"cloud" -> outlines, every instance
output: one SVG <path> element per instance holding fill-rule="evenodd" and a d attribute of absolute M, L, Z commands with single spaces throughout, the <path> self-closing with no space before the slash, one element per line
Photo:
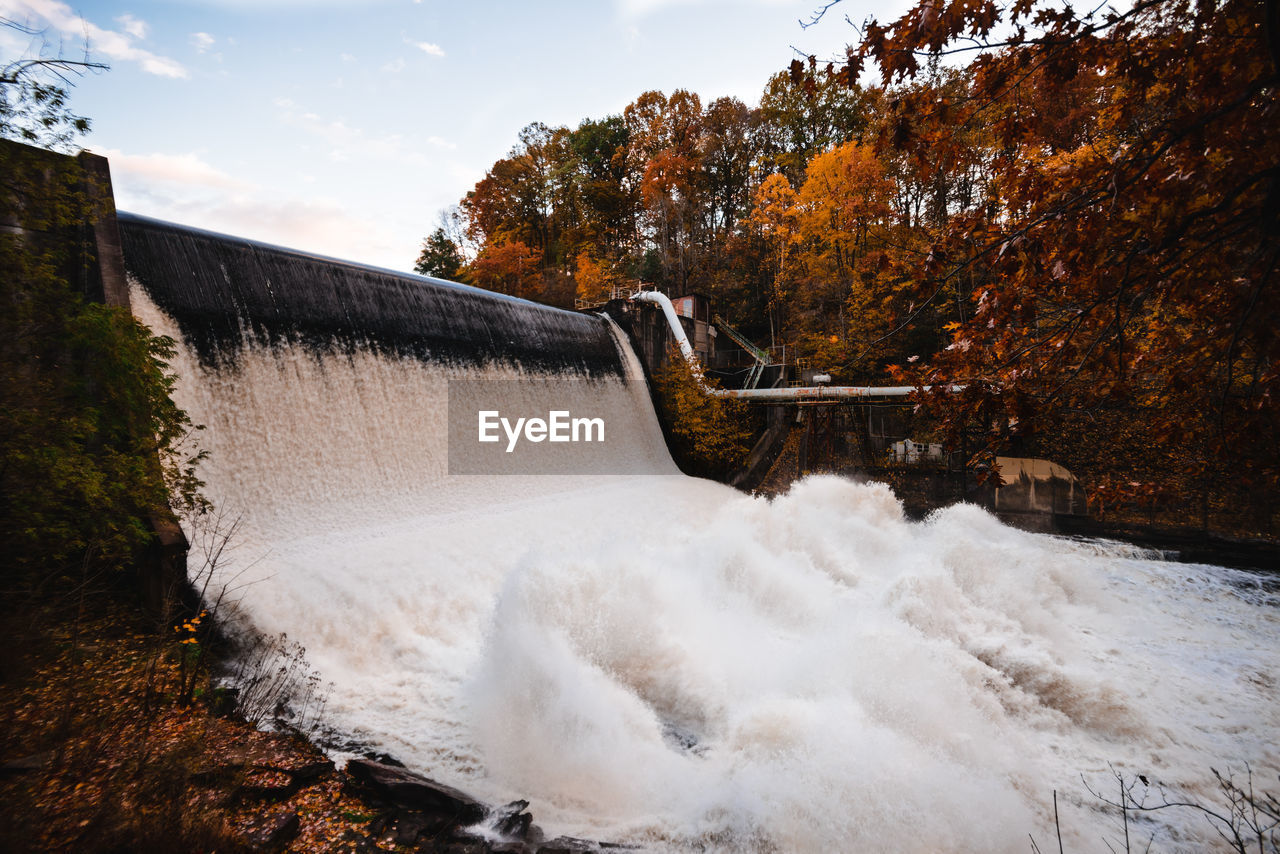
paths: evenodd
<path fill-rule="evenodd" d="M 113 177 L 117 179 L 122 176 L 148 184 L 169 184 L 195 188 L 206 188 L 242 193 L 255 191 L 257 186 L 226 174 L 205 161 L 197 153 L 171 154 L 156 153 L 144 155 L 127 154 L 117 149 L 104 149 L 97 152 L 108 158 Z"/>
<path fill-rule="evenodd" d="M 149 24 L 136 18 L 131 14 L 127 13 L 116 18 L 116 22 L 120 24 L 126 33 L 138 39 L 146 39 L 149 31 Z"/>
<path fill-rule="evenodd" d="M 397 161 L 404 164 L 422 167 L 430 164 L 422 149 L 426 146 L 455 150 L 456 145 L 438 136 L 408 139 L 400 134 L 372 135 L 359 128 L 350 126 L 342 119 L 328 120 L 287 98 L 277 98 L 273 103 L 283 111 L 279 118 L 287 125 L 301 129 L 321 139 L 330 150 L 329 157 L 334 162 L 370 158 Z"/>
<path fill-rule="evenodd" d="M 636 18 L 643 17 L 664 8 L 680 6 L 690 6 L 703 5 L 706 0 L 616 0 L 619 10 L 626 18 Z"/>
<path fill-rule="evenodd" d="M 365 263 L 393 264 L 407 269 L 406 260 L 412 257 L 407 251 L 391 251 L 389 241 L 374 228 L 366 217 L 351 214 L 347 207 L 331 199 L 296 196 L 266 198 L 256 197 L 231 197 L 201 201 L 144 190 L 137 193 L 126 190 L 116 194 L 124 210 L 133 207 L 145 215 L 267 243 Z"/>
<path fill-rule="evenodd" d="M 187 78 L 189 73 L 180 63 L 136 46 L 132 40 L 138 36 L 139 24 L 145 34 L 145 24 L 132 18 L 123 24 L 124 32 L 104 29 L 75 14 L 68 5 L 57 0 L 0 0 L 0 15 L 17 20 L 41 19 L 52 29 L 75 41 L 87 41 L 91 60 L 112 60 L 137 63 L 145 72 L 172 78 Z"/>
<path fill-rule="evenodd" d="M 191 34 L 190 39 L 192 46 L 196 49 L 197 53 L 203 54 L 216 42 L 215 38 L 209 34 L 204 32 L 198 32 Z"/>
<path fill-rule="evenodd" d="M 349 207 L 329 198 L 282 194 L 277 187 L 265 187 L 229 175 L 194 153 L 165 153 L 133 154 L 111 149 L 98 151 L 109 159 L 117 203 L 120 209 L 260 241 L 345 258 L 406 268 L 413 244 L 402 247 L 373 225 L 369 215 L 352 213 Z"/>
<path fill-rule="evenodd" d="M 446 56 L 445 52 L 439 45 L 425 41 L 419 42 L 406 39 L 406 43 L 411 45 L 430 55 L 442 58 Z"/>
<path fill-rule="evenodd" d="M 380 69 L 385 73 L 398 73 L 403 70 L 406 66 L 405 60 L 402 58 L 396 58 L 396 59 L 383 65 Z"/>

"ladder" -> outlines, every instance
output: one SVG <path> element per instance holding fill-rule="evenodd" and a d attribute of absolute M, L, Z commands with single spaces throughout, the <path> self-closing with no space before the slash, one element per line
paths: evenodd
<path fill-rule="evenodd" d="M 713 324 L 722 331 L 747 352 L 755 361 L 751 368 L 744 386 L 748 390 L 756 387 L 762 375 L 764 369 L 770 362 L 769 353 L 754 344 L 725 321 L 719 314 L 713 316 Z"/>

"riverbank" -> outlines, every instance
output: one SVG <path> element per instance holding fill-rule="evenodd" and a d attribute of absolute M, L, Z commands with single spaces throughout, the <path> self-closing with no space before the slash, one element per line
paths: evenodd
<path fill-rule="evenodd" d="M 206 678 L 197 683 L 190 702 L 183 701 L 182 645 L 167 638 L 138 609 L 109 598 L 90 597 L 87 608 L 10 617 L 11 640 L 0 669 L 0 851 L 149 852 L 190 851 L 247 852 L 440 852 L 444 854 L 563 854 L 601 850 L 585 840 L 543 839 L 522 801 L 497 810 L 384 762 L 358 760 L 339 770 L 320 748 L 297 732 L 260 730 L 239 717 Z M 467 827 L 487 823 L 484 833 Z"/>

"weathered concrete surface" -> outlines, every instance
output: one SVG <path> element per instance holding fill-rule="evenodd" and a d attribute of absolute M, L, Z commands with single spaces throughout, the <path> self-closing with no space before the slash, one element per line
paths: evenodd
<path fill-rule="evenodd" d="M 129 293 L 114 200 L 113 187 L 107 158 L 83 150 L 77 157 L 86 176 L 88 194 L 92 204 L 92 214 L 93 220 L 90 224 L 102 299 L 106 304 L 129 308 Z"/>

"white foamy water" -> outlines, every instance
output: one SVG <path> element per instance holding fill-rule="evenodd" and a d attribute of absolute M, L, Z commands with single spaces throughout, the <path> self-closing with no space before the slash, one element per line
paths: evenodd
<path fill-rule="evenodd" d="M 223 577 L 235 577 L 245 614 L 264 632 L 288 631 L 333 688 L 329 723 L 419 771 L 496 804 L 524 797 L 545 831 L 625 842 L 656 850 L 793 851 L 1027 851 L 1031 833 L 1044 851 L 1053 849 L 1052 792 L 1057 789 L 1067 850 L 1094 851 L 1119 838 L 1118 817 L 1101 812 L 1081 781 L 1114 788 L 1109 766 L 1205 799 L 1214 795 L 1210 768 L 1243 770 L 1274 784 L 1280 765 L 1276 664 L 1280 657 L 1278 609 L 1229 570 L 1152 561 L 1122 547 L 1070 542 L 1008 529 L 977 508 L 961 506 L 911 524 L 887 488 L 826 477 L 808 479 L 772 503 L 674 473 L 649 405 L 621 382 L 566 386 L 566 394 L 590 394 L 632 425 L 631 453 L 666 476 L 448 477 L 443 439 L 446 381 L 451 376 L 511 378 L 512 369 L 467 370 L 375 355 L 317 356 L 301 348 L 248 348 L 231 366 L 205 370 L 183 351 L 178 402 L 207 426 L 209 492 L 225 511 L 244 514 L 242 541 Z M 1166 813 L 1134 830 L 1135 841 L 1157 833 L 1153 850 L 1200 850 L 1218 840 L 1200 816 Z M 134 310 L 154 329 L 179 338 L 180 332 L 135 287 Z"/>

